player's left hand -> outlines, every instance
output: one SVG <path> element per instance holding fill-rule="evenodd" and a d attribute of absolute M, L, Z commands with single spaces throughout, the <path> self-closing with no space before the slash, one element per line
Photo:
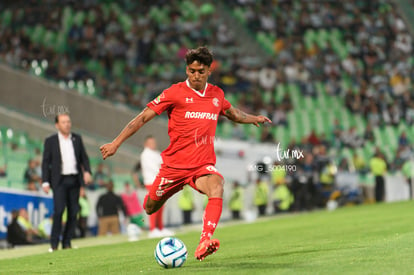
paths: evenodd
<path fill-rule="evenodd" d="M 84 179 L 84 183 L 87 184 L 91 183 L 92 182 L 92 178 L 90 173 L 88 172 L 84 172 L 84 176 L 83 174 Z"/>
<path fill-rule="evenodd" d="M 252 123 L 257 127 L 260 127 L 260 124 L 263 124 L 267 122 L 270 123 L 272 123 L 272 121 L 268 118 L 266 116 L 260 115 L 261 116 L 256 116 L 256 121 Z"/>
<path fill-rule="evenodd" d="M 113 143 L 109 143 L 102 145 L 100 148 L 101 153 L 104 160 L 108 157 L 109 157 L 115 154 L 117 150 L 117 146 Z"/>

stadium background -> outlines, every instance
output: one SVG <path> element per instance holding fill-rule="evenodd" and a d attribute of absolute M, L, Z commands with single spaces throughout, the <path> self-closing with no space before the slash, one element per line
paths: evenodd
<path fill-rule="evenodd" d="M 248 166 L 262 160 L 279 142 L 285 149 L 294 143 L 317 160 L 328 159 L 338 167 L 347 159 L 350 172 L 354 172 L 352 157 L 356 152 L 367 164 L 377 147 L 383 152 L 389 166 L 388 200 L 408 199 L 408 190 L 400 171 L 403 164 L 412 157 L 414 111 L 412 85 L 412 22 L 404 18 L 412 18 L 413 4 L 405 1 L 323 1 L 213 1 L 34 1 L 1 1 L 0 60 L 0 108 L 1 142 L 0 167 L 6 168 L 7 177 L 0 177 L 0 185 L 8 189 L 26 189 L 22 178 L 28 159 L 41 157 L 43 138 L 54 132 L 53 119 L 58 110 L 69 110 L 75 130 L 83 135 L 93 168 L 100 162 L 98 146 L 111 140 L 121 129 L 145 104 L 173 82 L 183 80 L 185 76 L 183 59 L 186 49 L 206 44 L 213 50 L 216 60 L 210 82 L 222 87 L 231 103 L 249 112 L 265 114 L 277 122 L 270 127 L 258 128 L 234 125 L 225 120 L 219 122 L 217 131 L 218 165 L 229 183 L 236 178 L 249 188 L 254 188 L 248 177 Z M 156 136 L 162 150 L 168 145 L 166 118 L 162 117 L 147 125 L 123 147 L 115 158 L 106 162 L 119 191 L 125 180 L 131 181 L 131 171 L 138 158 L 143 138 L 150 134 Z M 334 127 L 346 131 L 354 127 L 359 139 L 347 142 L 333 135 Z M 319 141 L 313 144 L 305 141 L 313 130 Z M 169 217 L 177 211 L 174 199 L 166 212 Z M 247 196 L 246 210 L 253 205 Z M 400 138 L 402 132 L 406 133 L 407 139 Z"/>

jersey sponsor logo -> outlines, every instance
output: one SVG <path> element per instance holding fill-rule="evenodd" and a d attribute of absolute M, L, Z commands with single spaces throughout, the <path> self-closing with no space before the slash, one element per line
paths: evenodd
<path fill-rule="evenodd" d="M 213 98 L 212 102 L 214 106 L 219 107 L 219 99 L 217 98 Z"/>
<path fill-rule="evenodd" d="M 193 98 L 187 98 L 186 96 L 186 103 L 194 103 Z"/>
<path fill-rule="evenodd" d="M 218 119 L 218 115 L 213 113 L 205 112 L 193 112 L 187 111 L 185 114 L 185 118 L 190 119 L 188 118 L 203 119 L 212 120 L 216 120 Z"/>

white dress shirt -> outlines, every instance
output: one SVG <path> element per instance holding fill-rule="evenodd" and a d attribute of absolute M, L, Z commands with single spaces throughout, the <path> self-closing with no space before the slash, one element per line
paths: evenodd
<path fill-rule="evenodd" d="M 66 139 L 59 131 L 58 135 L 60 151 L 61 152 L 62 168 L 61 175 L 73 175 L 78 174 L 77 168 L 76 165 L 76 160 L 73 143 L 71 133 Z"/>
<path fill-rule="evenodd" d="M 156 177 L 159 171 L 159 169 L 162 163 L 162 159 L 158 150 L 153 150 L 149 148 L 146 147 L 141 154 L 141 163 L 142 173 L 145 186 L 146 185 L 152 185 L 152 184 Z"/>
<path fill-rule="evenodd" d="M 72 137 L 71 133 L 66 139 L 59 131 L 58 133 L 58 137 L 59 145 L 61 156 L 62 166 L 61 175 L 71 175 L 78 174 L 78 171 L 76 165 L 77 164 L 73 145 Z M 50 182 L 43 182 L 42 187 L 46 187 L 50 186 Z"/>

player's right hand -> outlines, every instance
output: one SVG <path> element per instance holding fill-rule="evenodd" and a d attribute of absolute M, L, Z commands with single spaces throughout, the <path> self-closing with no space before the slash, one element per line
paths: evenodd
<path fill-rule="evenodd" d="M 117 150 L 117 146 L 115 144 L 111 143 L 109 143 L 102 145 L 100 148 L 101 153 L 104 160 L 108 157 L 109 157 L 115 154 Z"/>
<path fill-rule="evenodd" d="M 48 185 L 44 185 L 46 186 L 42 186 L 43 191 L 47 194 L 48 194 L 50 190 L 50 186 Z"/>

